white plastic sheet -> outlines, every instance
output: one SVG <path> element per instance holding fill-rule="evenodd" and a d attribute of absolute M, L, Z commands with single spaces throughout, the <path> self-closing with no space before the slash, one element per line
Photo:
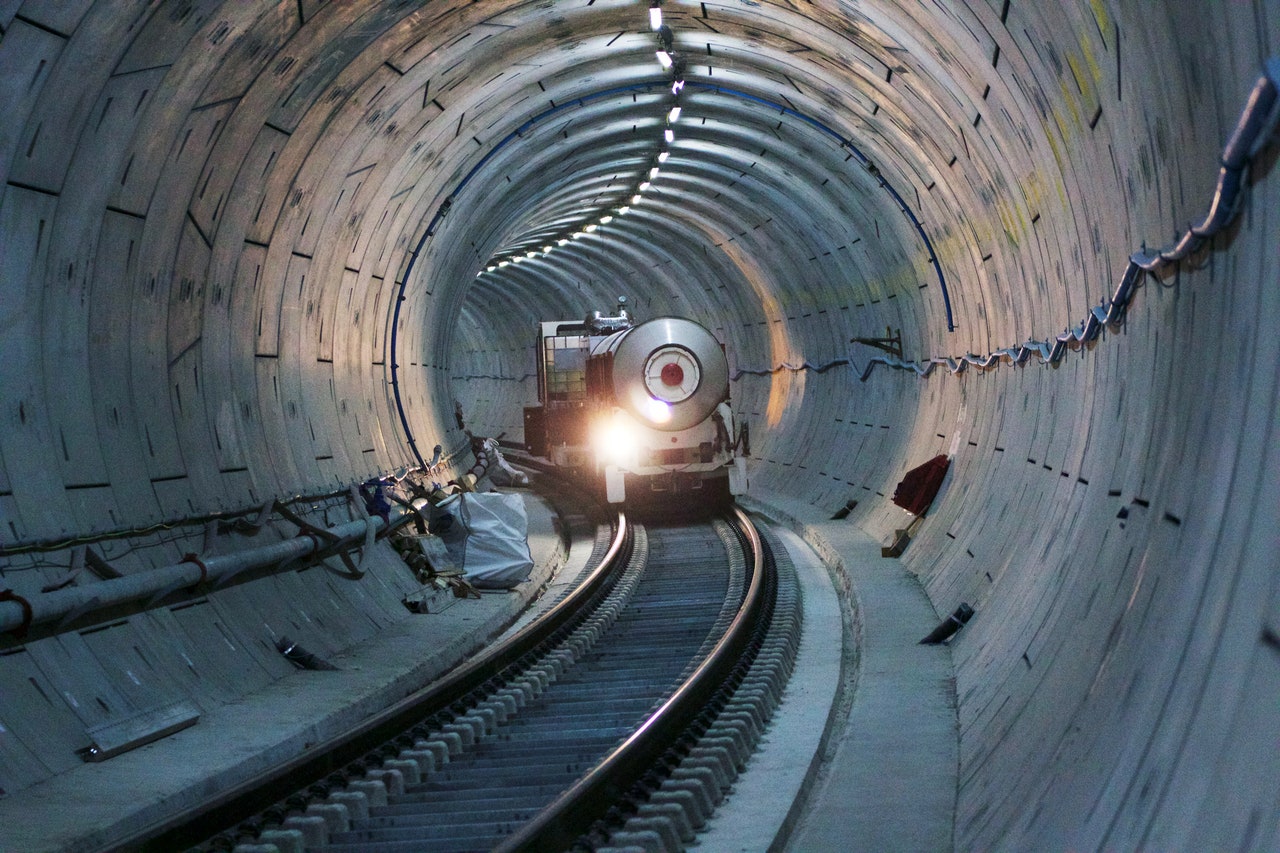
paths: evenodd
<path fill-rule="evenodd" d="M 533 566 L 527 539 L 528 523 L 523 501 L 519 494 L 488 493 L 461 493 L 451 496 L 432 509 L 432 526 L 448 527 L 441 535 L 455 563 L 462 568 L 464 577 L 477 589 L 509 589 L 528 578 Z M 446 523 L 444 515 L 452 515 L 452 520 Z"/>

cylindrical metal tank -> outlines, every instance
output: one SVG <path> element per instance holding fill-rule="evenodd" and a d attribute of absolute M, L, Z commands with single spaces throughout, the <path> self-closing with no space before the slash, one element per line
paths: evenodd
<path fill-rule="evenodd" d="M 705 420 L 728 395 L 728 372 L 726 358 L 719 342 L 707 329 L 694 321 L 682 318 L 664 317 L 651 320 L 605 338 L 592 349 L 592 358 L 611 356 L 612 388 L 617 404 L 645 423 L 658 429 L 672 431 L 687 429 Z"/>

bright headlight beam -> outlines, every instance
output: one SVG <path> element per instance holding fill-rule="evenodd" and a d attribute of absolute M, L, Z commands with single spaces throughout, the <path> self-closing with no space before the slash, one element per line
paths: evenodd
<path fill-rule="evenodd" d="M 644 403 L 643 407 L 645 416 L 652 422 L 658 424 L 668 423 L 671 419 L 671 409 L 670 405 L 663 401 L 649 397 Z"/>

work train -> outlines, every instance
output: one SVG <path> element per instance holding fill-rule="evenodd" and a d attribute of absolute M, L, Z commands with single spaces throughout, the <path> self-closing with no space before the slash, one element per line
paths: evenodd
<path fill-rule="evenodd" d="M 616 317 L 604 317 L 598 310 L 582 321 L 549 321 L 540 323 L 537 347 L 538 406 L 524 408 L 525 450 L 570 473 L 591 478 L 611 504 L 683 506 L 724 503 L 747 488 L 744 454 L 749 453 L 745 426 L 737 426 L 730 404 L 727 360 L 722 346 L 708 329 L 689 319 L 665 317 L 634 324 L 621 297 Z"/>

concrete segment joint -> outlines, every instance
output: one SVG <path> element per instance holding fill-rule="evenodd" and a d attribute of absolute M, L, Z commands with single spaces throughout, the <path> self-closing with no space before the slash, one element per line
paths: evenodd
<path fill-rule="evenodd" d="M 328 802 L 345 806 L 347 810 L 349 820 L 363 820 L 369 816 L 369 799 L 365 792 L 361 790 L 333 791 L 328 798 Z"/>
<path fill-rule="evenodd" d="M 463 747 L 473 745 L 477 737 L 477 726 L 482 734 L 483 725 L 480 721 L 466 717 L 459 717 L 454 722 L 444 725 L 442 729 L 441 738 L 447 738 L 456 737 L 458 742 L 456 751 L 451 744 L 450 753 L 455 754 L 460 753 Z"/>
<path fill-rule="evenodd" d="M 671 779 L 676 780 L 689 781 L 701 786 L 707 797 L 713 805 L 718 805 L 723 798 L 721 789 L 717 783 L 713 771 L 704 767 L 686 767 L 682 766 L 675 769 L 671 775 Z"/>
<path fill-rule="evenodd" d="M 310 848 L 320 847 L 327 844 L 329 832 L 328 827 L 328 821 L 321 815 L 293 815 L 286 818 L 283 824 L 284 829 L 297 831 L 302 834 L 305 847 Z"/>
<path fill-rule="evenodd" d="M 410 784 L 416 784 L 421 781 L 422 776 L 429 774 L 435 770 L 437 766 L 435 754 L 431 750 L 421 749 L 405 749 L 400 754 L 401 758 L 414 763 L 418 767 L 419 779 L 410 781 Z"/>
<path fill-rule="evenodd" d="M 259 836 L 259 841 L 263 843 L 274 844 L 281 853 L 305 853 L 306 846 L 304 833 L 296 829 L 269 829 L 262 832 Z"/>
<path fill-rule="evenodd" d="M 695 840 L 696 835 L 688 813 L 682 805 L 670 801 L 659 803 L 651 801 L 640 805 L 637 811 L 638 817 L 661 818 L 670 822 L 675 829 L 680 840 L 687 843 Z"/>
<path fill-rule="evenodd" d="M 349 827 L 349 811 L 345 804 L 333 802 L 327 803 L 312 803 L 308 805 L 305 814 L 311 816 L 323 818 L 329 833 L 346 832 Z"/>
<path fill-rule="evenodd" d="M 661 845 L 661 850 L 677 853 L 683 849 L 683 845 L 676 829 L 665 817 L 637 817 L 630 818 L 624 825 L 623 831 L 628 834 L 652 833 L 659 838 Z"/>
<path fill-rule="evenodd" d="M 714 807 L 706 793 L 696 781 L 670 778 L 663 782 L 659 789 L 650 795 L 649 803 L 658 805 L 673 803 L 683 809 L 696 832 L 701 830 L 712 813 Z"/>
<path fill-rule="evenodd" d="M 641 850 L 647 853 L 663 853 L 668 849 L 663 846 L 661 835 L 653 831 L 631 832 L 622 831 L 614 834 L 610 839 L 627 850 L 636 849 Z"/>
<path fill-rule="evenodd" d="M 406 785 L 420 783 L 421 772 L 419 764 L 414 760 L 399 758 L 385 761 L 382 770 L 369 771 L 368 778 L 379 779 L 385 784 L 389 796 L 399 796 L 403 794 Z"/>
<path fill-rule="evenodd" d="M 347 786 L 350 791 L 361 793 L 365 796 L 369 807 L 386 805 L 388 800 L 389 787 L 383 779 L 370 777 L 363 780 L 354 780 Z M 391 775 L 391 771 L 370 771 L 388 775 Z M 401 786 L 403 788 L 403 778 L 400 776 Z"/>

